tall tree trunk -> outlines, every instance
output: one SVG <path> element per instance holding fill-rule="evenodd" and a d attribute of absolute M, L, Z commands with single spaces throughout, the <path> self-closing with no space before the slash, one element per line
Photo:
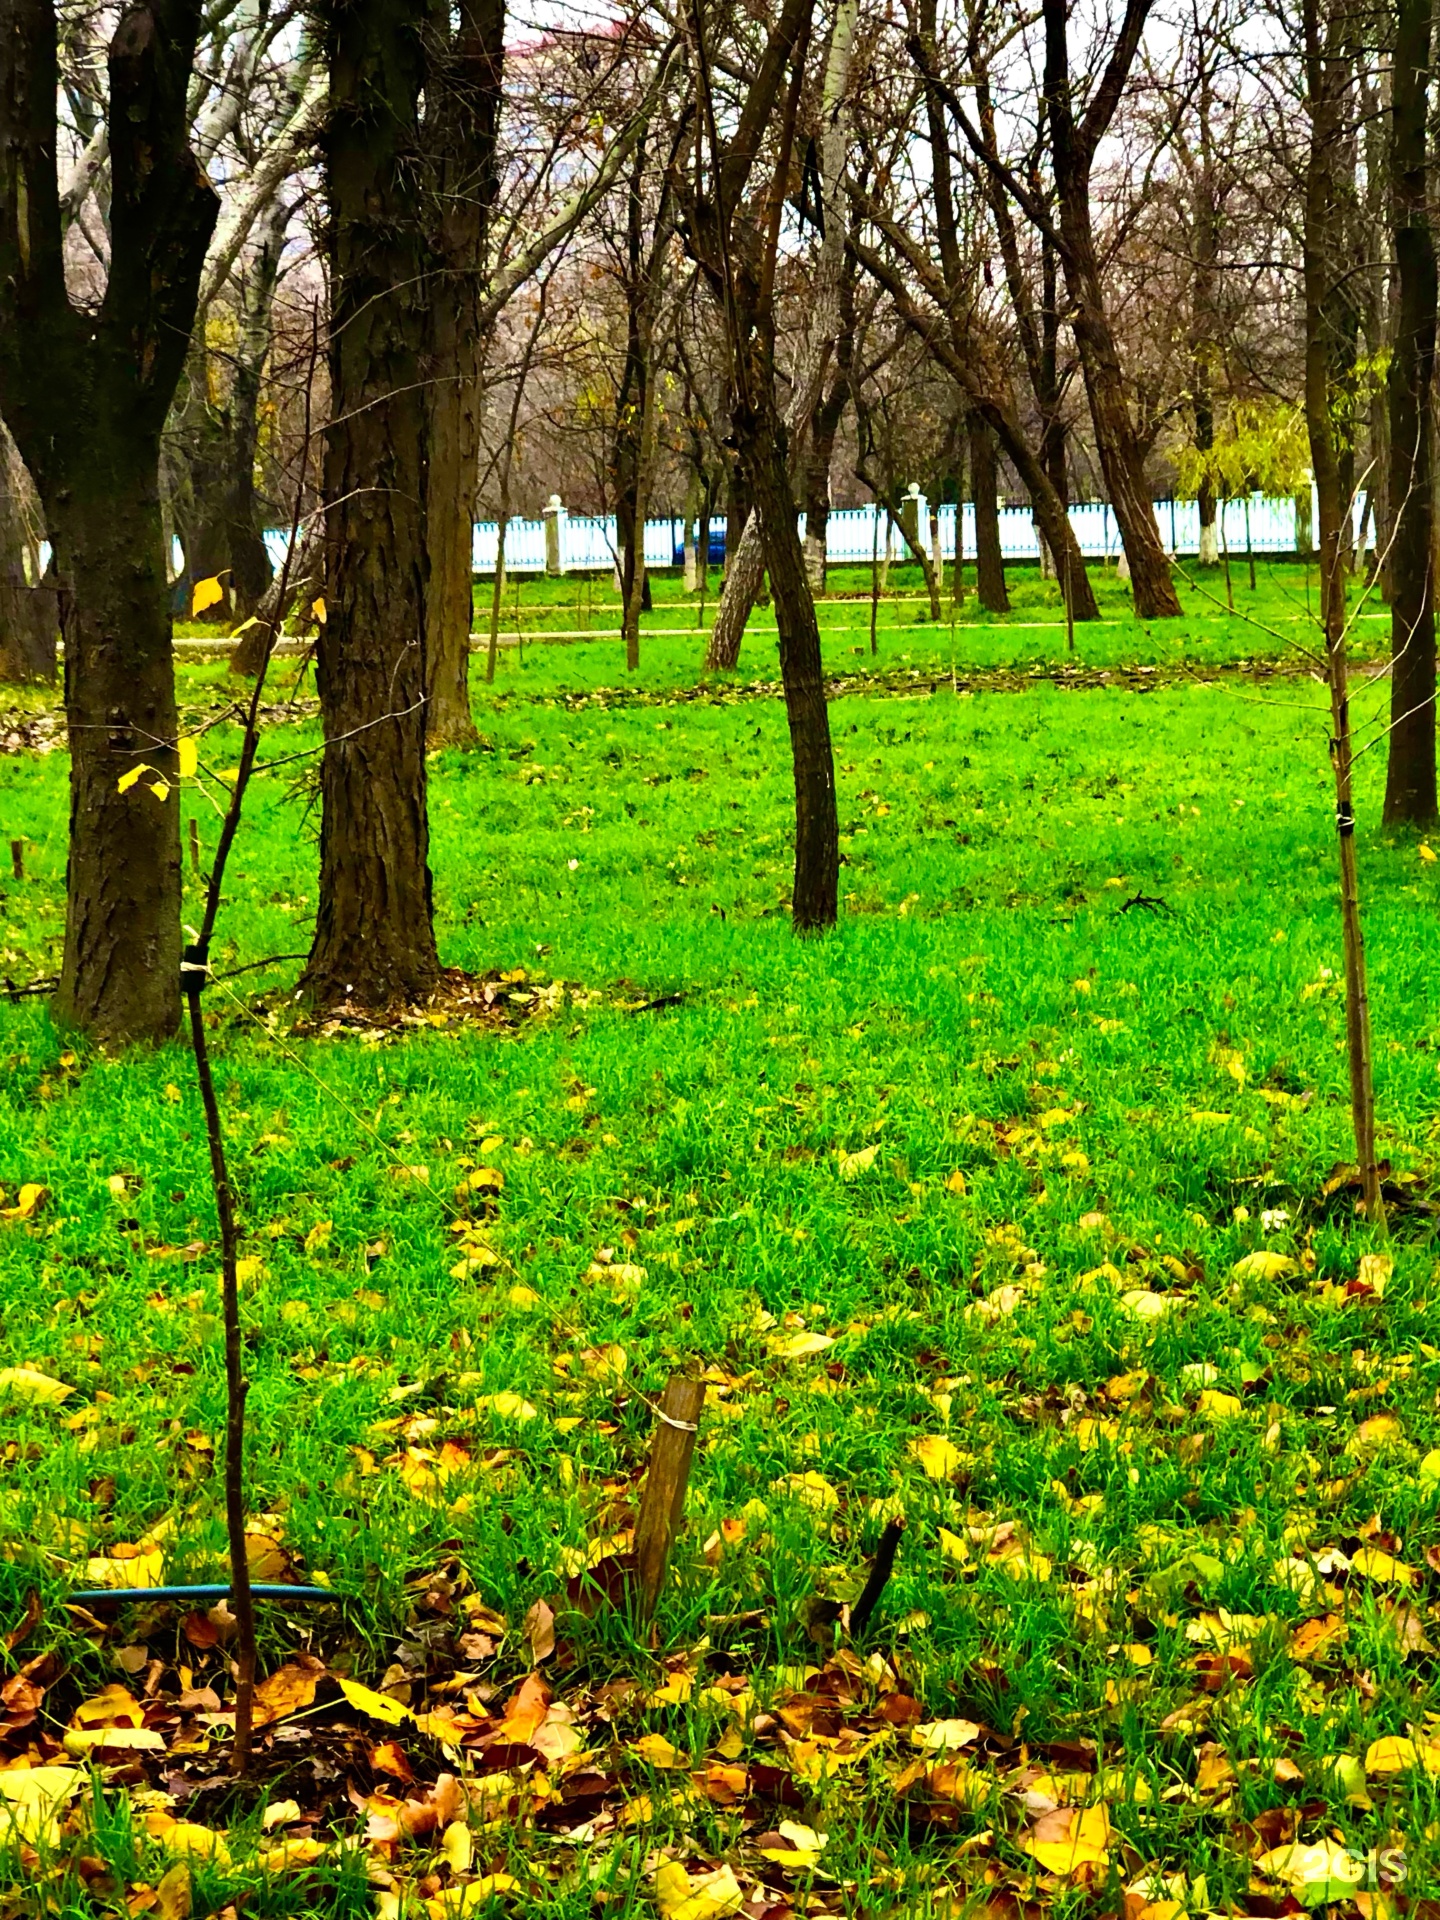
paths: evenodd
<path fill-rule="evenodd" d="M 847 315 L 836 346 L 835 374 L 823 399 L 815 412 L 805 458 L 804 506 L 806 523 L 803 552 L 812 594 L 823 598 L 826 590 L 828 524 L 830 509 L 831 472 L 836 439 L 849 397 L 853 367 L 855 318 L 852 274 L 847 275 Z"/>
<path fill-rule="evenodd" d="M 1191 292 L 1191 354 L 1195 446 L 1203 454 L 1210 454 L 1214 445 L 1214 375 L 1217 356 L 1215 290 L 1219 239 L 1212 156 L 1212 73 L 1206 49 L 1199 50 L 1198 102 L 1200 149 L 1198 164 L 1192 165 L 1193 189 L 1192 242 L 1194 261 Z M 1216 492 L 1208 471 L 1201 481 L 1198 500 L 1200 531 L 1198 562 L 1203 566 L 1214 566 L 1218 559 Z"/>
<path fill-rule="evenodd" d="M 427 249 L 417 199 L 419 148 L 418 104 L 426 76 L 422 37 L 431 14 L 424 0 L 328 0 L 324 20 L 331 85 L 328 136 L 331 418 L 324 454 L 326 620 L 318 636 L 317 679 L 325 737 L 321 768 L 322 813 L 318 913 L 302 988 L 317 1005 L 388 1006 L 429 992 L 439 969 L 433 927 L 426 796 L 426 408 L 420 397 L 427 328 Z"/>
<path fill-rule="evenodd" d="M 790 451 L 776 401 L 774 292 L 776 263 L 814 0 L 785 0 L 738 113 L 721 146 L 700 15 L 694 45 L 696 85 L 709 145 L 713 191 L 706 196 L 684 183 L 686 241 L 723 313 L 733 379 L 732 436 L 762 530 L 776 608 L 781 673 L 791 740 L 796 813 L 792 925 L 803 935 L 833 926 L 838 910 L 838 812 L 818 623 L 801 550 L 790 472 Z M 792 65 L 774 171 L 761 208 L 746 194 L 763 136 Z"/>
<path fill-rule="evenodd" d="M 1349 503 L 1343 490 L 1335 416 L 1337 366 L 1343 362 L 1350 297 L 1345 285 L 1344 221 L 1338 176 L 1349 131 L 1345 120 L 1353 83 L 1347 20 L 1340 0 L 1322 17 L 1323 0 L 1302 0 L 1306 86 L 1310 133 L 1305 183 L 1303 258 L 1305 337 L 1305 415 L 1318 505 L 1323 642 L 1331 711 L 1331 754 L 1334 779 L 1346 1000 L 1346 1035 L 1353 1127 L 1366 1215 L 1382 1231 L 1385 1223 L 1376 1147 L 1370 1011 L 1354 842 L 1353 751 L 1348 682 L 1344 525 Z"/>
<path fill-rule="evenodd" d="M 55 1014 L 105 1044 L 168 1037 L 179 1022 L 180 874 L 175 747 L 177 729 L 158 469 L 161 434 L 184 360 L 205 252 L 219 204 L 188 146 L 187 88 L 202 14 L 196 0 L 149 0 L 122 13 L 109 49 L 110 267 L 99 309 L 74 309 L 67 294 L 56 161 L 57 25 L 49 0 L 9 0 L 0 68 L 0 406 L 39 491 L 54 547 L 71 752 L 71 798 L 65 946 Z M 143 764 L 159 770 L 124 787 L 121 778 Z"/>
<path fill-rule="evenodd" d="M 1430 0 L 1398 0 L 1391 124 L 1391 223 L 1399 311 L 1388 375 L 1392 612 L 1391 720 L 1384 813 L 1385 823 L 1433 824 L 1437 816 L 1436 765 L 1436 648 L 1433 562 L 1434 518 L 1433 392 L 1437 322 L 1437 261 L 1427 199 L 1427 136 L 1432 23 Z"/>
<path fill-rule="evenodd" d="M 812 432 L 815 412 L 822 402 L 826 372 L 845 326 L 843 282 L 848 268 L 843 184 L 850 127 L 849 83 L 860 0 L 838 0 L 825 65 L 820 104 L 819 153 L 821 239 L 804 343 L 784 419 L 788 445 L 798 459 Z M 760 526 L 734 548 L 727 542 L 727 572 L 706 656 L 706 666 L 732 669 L 738 660 L 741 639 L 764 575 Z M 803 475 L 792 474 L 792 490 L 803 486 Z"/>
<path fill-rule="evenodd" d="M 1057 192 L 1066 282 L 1072 304 L 1071 325 L 1079 351 L 1099 457 L 1127 557 L 1137 615 L 1143 619 L 1181 617 L 1182 611 L 1156 523 L 1145 477 L 1144 450 L 1129 413 L 1117 343 L 1106 304 L 1091 220 L 1091 174 L 1095 149 L 1113 115 L 1149 9 L 1149 0 L 1128 0 L 1125 21 L 1102 80 L 1079 128 L 1074 122 L 1068 56 L 1068 0 L 1042 0 L 1045 29 L 1045 96 Z"/>
<path fill-rule="evenodd" d="M 490 328 L 483 310 L 489 226 L 498 187 L 495 148 L 503 81 L 505 0 L 461 0 L 453 33 L 439 44 L 431 37 L 425 87 L 426 190 L 430 195 L 432 275 L 428 283 L 429 334 L 424 364 L 428 409 L 424 504 L 429 573 L 425 589 L 427 730 L 431 744 L 473 746 L 477 739 L 469 695 L 470 638 L 473 621 L 473 522 L 483 405 L 484 367 Z M 428 20 L 427 34 L 436 35 L 435 15 L 416 8 L 415 18 Z"/>
<path fill-rule="evenodd" d="M 236 609 L 242 619 L 253 615 L 272 581 L 273 570 L 263 538 L 262 509 L 254 481 L 259 440 L 260 400 L 273 332 L 275 297 L 290 208 L 284 198 L 276 197 L 259 223 L 257 244 L 244 281 L 242 338 L 236 365 L 231 404 L 232 429 L 227 514 L 230 530 L 230 578 Z"/>
<path fill-rule="evenodd" d="M 776 610 L 781 674 L 792 750 L 796 814 L 792 923 L 798 933 L 819 932 L 835 924 L 838 908 L 838 816 L 834 769 L 817 614 L 804 565 L 785 451 L 785 434 L 773 401 L 773 378 L 752 380 L 753 404 L 737 406 L 733 426 L 764 537 L 764 548 Z"/>
<path fill-rule="evenodd" d="M 983 609 L 992 612 L 1008 612 L 1010 607 L 1000 538 L 996 457 L 993 433 L 983 417 L 972 411 L 968 421 L 969 454 L 976 527 L 977 600 Z"/>
<path fill-rule="evenodd" d="M 27 519 L 31 505 L 29 480 L 14 441 L 0 421 L 0 683 L 50 682 L 55 679 L 58 636 L 56 598 L 53 588 L 29 583 L 24 560 L 30 543 Z"/>

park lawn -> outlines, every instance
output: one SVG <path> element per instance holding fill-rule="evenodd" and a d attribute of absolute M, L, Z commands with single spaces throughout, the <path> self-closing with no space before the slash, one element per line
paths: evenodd
<path fill-rule="evenodd" d="M 348 1595 L 342 1621 L 272 1605 L 261 1614 L 265 1668 L 293 1673 L 307 1647 L 327 1666 L 311 1705 L 266 1733 L 262 1793 L 159 1797 L 224 1772 L 187 1685 L 227 1692 L 222 1654 L 161 1609 L 124 1611 L 106 1639 L 62 1601 L 136 1547 L 172 1581 L 223 1577 L 216 1238 L 192 1068 L 183 1047 L 112 1061 L 76 1050 L 33 999 L 4 1008 L 0 1184 L 47 1189 L 32 1215 L 0 1221 L 0 1360 L 69 1387 L 55 1404 L 24 1375 L 0 1391 L 0 1630 L 43 1608 L 16 1662 L 55 1649 L 71 1666 L 2 1752 L 62 1763 L 65 1721 L 107 1684 L 145 1691 L 168 1752 L 128 1759 L 39 1851 L 9 1850 L 8 1912 L 121 1913 L 200 1842 L 172 1820 L 228 1829 L 227 1852 L 187 1856 L 194 1913 L 400 1912 L 651 1913 L 959 1913 L 971 1899 L 1101 1913 L 1272 1912 L 1342 1896 L 1371 1865 L 1423 1897 L 1436 1881 L 1440 1715 L 1432 1679 L 1440 1477 L 1432 1231 L 1440 998 L 1433 958 L 1440 867 L 1422 842 L 1377 831 L 1381 754 L 1362 761 L 1359 813 L 1382 1134 L 1396 1205 L 1387 1249 L 1353 1217 L 1330 797 L 1320 690 L 1305 679 L 957 693 L 949 682 L 832 702 L 844 857 L 840 929 L 808 944 L 789 934 L 790 786 L 783 709 L 728 682 L 693 700 L 694 656 L 640 703 L 557 647 L 476 694 L 482 750 L 431 757 L 432 860 L 444 960 L 494 980 L 488 1016 L 312 1031 L 288 995 L 293 959 L 212 988 L 215 1057 L 247 1223 L 252 1507 L 271 1559 Z M 662 1386 L 683 1365 L 711 1383 L 680 1547 L 651 1641 L 613 1607 L 582 1613 L 583 1567 L 623 1549 Z M 261 781 L 231 874 L 217 969 L 305 950 L 314 903 L 313 789 L 303 760 Z M 54 968 L 63 918 L 64 754 L 0 759 L 4 827 L 27 840 L 25 881 L 7 884 L 0 969 L 18 981 Z M 454 1745 L 347 1703 L 335 1674 L 458 1714 L 481 1770 L 467 1870 L 447 1799 Z M 836 1632 L 888 1516 L 907 1520 L 894 1576 L 857 1657 Z M 363 1828 L 346 1789 L 418 1801 L 414 1837 L 317 1850 Z M 556 1612 L 549 1716 L 536 1733 L 524 1693 L 543 1601 Z M 185 666 L 181 705 L 195 723 L 226 697 L 223 667 Z M 277 759 L 319 739 L 310 716 L 274 728 Z M 212 846 L 217 814 L 198 788 L 186 801 Z M 297 1802 L 262 1839 L 263 1806 Z"/>
<path fill-rule="evenodd" d="M 1134 666 L 1178 676 L 1249 661 L 1294 666 L 1315 642 L 1316 569 L 1293 560 L 1260 559 L 1252 592 L 1244 564 L 1232 564 L 1233 614 L 1227 606 L 1223 570 L 1190 567 L 1176 580 L 1186 617 L 1176 622 L 1137 623 L 1128 588 L 1107 565 L 1090 569 L 1102 618 L 1076 628 L 1071 650 L 1059 590 L 1032 565 L 1007 568 L 1012 609 L 1001 616 L 980 611 L 971 586 L 962 605 L 954 606 L 947 582 L 941 623 L 933 623 L 918 566 L 892 567 L 887 591 L 878 604 L 872 653 L 869 569 L 833 566 L 819 613 L 826 672 L 847 679 L 895 681 L 968 671 L 1076 674 Z M 697 683 L 721 583 L 716 567 L 706 596 L 686 595 L 678 572 L 653 575 L 653 612 L 642 616 L 641 665 L 634 676 L 625 673 L 618 598 L 611 576 L 513 577 L 505 588 L 498 682 L 532 691 L 553 681 L 574 689 L 630 686 L 645 694 Z M 740 687 L 779 675 L 774 608 L 762 602 L 752 617 L 736 671 L 723 681 Z M 1374 591 L 1355 581 L 1350 590 L 1353 650 L 1357 658 L 1379 657 L 1388 643 L 1388 613 Z M 482 576 L 474 586 L 474 644 L 482 649 L 489 632 L 491 581 Z M 176 628 L 186 638 L 214 638 L 224 630 L 192 620 Z"/>

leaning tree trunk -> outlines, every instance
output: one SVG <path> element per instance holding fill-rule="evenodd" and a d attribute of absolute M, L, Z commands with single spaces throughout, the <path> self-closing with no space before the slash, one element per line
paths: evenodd
<path fill-rule="evenodd" d="M 329 357 L 332 414 L 324 454 L 326 620 L 320 629 L 316 674 L 326 740 L 321 763 L 322 814 L 318 913 L 302 988 L 317 1005 L 382 1007 L 416 999 L 432 989 L 439 969 L 433 927 L 426 788 L 426 567 L 424 510 L 426 409 L 419 401 L 427 323 L 426 248 L 417 200 L 418 104 L 425 79 L 423 39 L 431 14 L 420 0 L 328 0 L 324 19 L 331 86 L 327 160 L 331 326 Z"/>
<path fill-rule="evenodd" d="M 1008 612 L 1010 608 L 1000 537 L 996 456 L 993 433 L 982 417 L 973 412 L 968 419 L 969 454 L 976 527 L 976 583 L 979 606 L 989 612 Z"/>
<path fill-rule="evenodd" d="M 54 1012 L 101 1043 L 164 1038 L 175 1032 L 180 1012 L 180 874 L 175 744 L 178 732 L 159 481 L 160 438 L 184 360 L 206 248 L 219 204 L 188 146 L 187 87 L 202 15 L 196 0 L 152 0 L 123 12 L 108 52 L 111 264 L 99 308 L 75 309 L 67 294 L 56 160 L 57 26 L 49 0 L 9 0 L 0 68 L 0 406 L 39 491 L 55 552 L 71 755 L 71 798 L 65 948 Z"/>
<path fill-rule="evenodd" d="M 1043 0 L 1045 31 L 1045 96 L 1055 176 L 1066 283 L 1072 304 L 1071 323 L 1080 358 L 1100 462 L 1125 549 L 1137 614 L 1143 619 L 1180 617 L 1182 612 L 1156 522 L 1144 475 L 1144 452 L 1130 416 L 1117 342 L 1106 304 L 1092 227 L 1091 176 L 1095 151 L 1118 104 L 1148 10 L 1148 0 L 1130 0 L 1118 41 L 1080 127 L 1074 121 L 1068 54 L 1068 0 Z"/>
<path fill-rule="evenodd" d="M 53 682 L 56 671 L 57 614 L 54 590 L 28 581 L 25 566 L 29 481 L 17 448 L 0 421 L 0 683 Z"/>
<path fill-rule="evenodd" d="M 1390 476 L 1392 649 L 1391 720 L 1384 812 L 1384 823 L 1434 824 L 1437 816 L 1436 765 L 1436 650 L 1433 549 L 1435 527 L 1432 407 L 1437 321 L 1437 262 L 1427 203 L 1427 136 L 1431 24 L 1431 0 L 1399 0 L 1392 99 L 1391 216 L 1399 314 L 1388 374 Z"/>
<path fill-rule="evenodd" d="M 1084 252 L 1069 281 L 1075 305 L 1071 322 L 1080 354 L 1099 457 L 1129 566 L 1136 614 L 1143 620 L 1180 617 L 1183 611 L 1172 579 L 1170 563 L 1164 551 L 1144 475 L 1144 456 L 1130 416 L 1115 338 L 1103 300 L 1098 266 L 1091 245 Z M 1084 226 L 1088 227 L 1088 184 L 1085 193 Z M 1072 194 L 1072 223 L 1079 223 Z M 1071 244 L 1072 255 L 1082 243 L 1078 237 Z"/>

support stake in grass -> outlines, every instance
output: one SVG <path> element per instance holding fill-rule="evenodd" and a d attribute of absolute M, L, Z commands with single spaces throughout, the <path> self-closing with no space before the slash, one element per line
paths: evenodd
<path fill-rule="evenodd" d="M 245 1527 L 244 1435 L 247 1392 L 239 1298 L 239 1228 L 205 1031 L 201 992 L 211 973 L 209 958 L 229 855 L 237 835 L 259 744 L 259 710 L 268 670 L 279 634 L 280 611 L 287 603 L 291 565 L 300 543 L 301 506 L 311 438 L 311 399 L 320 350 L 318 310 L 312 314 L 312 333 L 304 393 L 304 424 L 291 528 L 282 568 L 276 616 L 270 624 L 245 718 L 240 756 L 218 840 L 198 935 L 183 951 L 180 986 L 187 1006 L 192 1045 L 205 1119 L 222 1255 L 222 1293 L 227 1409 L 224 1480 L 232 1607 L 237 1625 L 235 1720 L 232 1771 L 242 1777 L 249 1765 L 257 1659 L 254 1607 Z M 192 849 L 199 845 L 192 818 Z"/>
<path fill-rule="evenodd" d="M 644 1620 L 653 1618 L 681 1521 L 705 1391 L 703 1383 L 677 1375 L 671 1378 L 656 1410 L 658 1417 L 635 1536 L 637 1609 Z"/>
<path fill-rule="evenodd" d="M 13 878 L 18 882 L 23 881 L 25 876 L 24 863 L 24 839 L 11 839 L 10 847 L 11 853 Z"/>

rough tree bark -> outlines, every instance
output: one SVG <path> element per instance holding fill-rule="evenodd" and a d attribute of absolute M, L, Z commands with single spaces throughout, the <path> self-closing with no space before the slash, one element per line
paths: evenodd
<path fill-rule="evenodd" d="M 199 0 L 146 0 L 123 11 L 109 49 L 110 269 L 98 309 L 79 311 L 67 294 L 56 161 L 57 21 L 50 0 L 6 0 L 0 76 L 0 406 L 39 490 L 55 554 L 71 755 L 71 792 L 66 931 L 56 1016 L 105 1043 L 168 1037 L 180 1017 L 180 861 L 175 746 L 178 729 L 158 473 L 161 432 L 184 360 L 206 248 L 219 204 L 188 146 L 186 92 L 201 20 Z M 144 762 L 167 777 L 119 787 L 120 776 Z"/>
<path fill-rule="evenodd" d="M 1391 724 L 1384 809 L 1385 823 L 1433 824 L 1437 816 L 1436 765 L 1436 647 L 1433 562 L 1434 514 L 1433 395 L 1437 322 L 1437 253 L 1428 214 L 1427 139 L 1432 22 L 1430 0 L 1398 0 L 1391 119 L 1391 221 L 1398 313 L 1388 375 L 1390 552 L 1392 611 Z"/>
<path fill-rule="evenodd" d="M 993 432 L 982 415 L 972 412 L 968 419 L 969 456 L 976 528 L 976 582 L 978 603 L 985 611 L 1006 612 L 1010 609 L 999 530 L 997 463 Z"/>
<path fill-rule="evenodd" d="M 431 171 L 427 175 L 433 247 L 428 304 L 428 457 L 425 475 L 425 511 L 429 561 L 426 607 L 428 738 L 435 745 L 473 746 L 477 738 L 469 696 L 474 500 L 482 420 L 484 363 L 492 320 L 483 310 L 490 221 L 498 190 L 495 152 L 503 79 L 505 0 L 463 0 L 453 34 L 428 41 L 424 138 Z"/>
<path fill-rule="evenodd" d="M 0 421 L 0 683 L 52 682 L 56 674 L 57 636 L 56 598 L 53 589 L 29 582 L 24 559 L 31 544 L 26 512 L 33 509 L 29 480 L 14 441 Z"/>
<path fill-rule="evenodd" d="M 1116 110 L 1149 10 L 1150 0 L 1129 0 L 1117 40 L 1100 82 L 1078 126 L 1074 118 L 1068 51 L 1068 0 L 1043 0 L 1045 35 L 1045 101 L 1057 193 L 1064 271 L 1072 305 L 1071 323 L 1080 356 L 1101 465 L 1124 544 L 1137 614 L 1143 619 L 1180 617 L 1182 611 L 1156 523 L 1145 477 L 1144 448 L 1131 420 L 1117 343 L 1107 307 L 1091 218 L 1091 179 L 1095 152 Z"/>
<path fill-rule="evenodd" d="M 316 1005 L 381 1007 L 420 998 L 433 987 L 439 968 L 433 927 L 426 788 L 425 542 L 424 511 L 427 409 L 421 397 L 427 330 L 427 247 L 420 202 L 420 99 L 426 76 L 427 0 L 327 0 L 322 19 L 330 77 L 330 115 L 324 142 L 330 212 L 328 255 L 331 296 L 329 362 L 332 415 L 324 452 L 326 618 L 317 646 L 317 682 L 324 728 L 319 908 L 302 989 Z"/>

